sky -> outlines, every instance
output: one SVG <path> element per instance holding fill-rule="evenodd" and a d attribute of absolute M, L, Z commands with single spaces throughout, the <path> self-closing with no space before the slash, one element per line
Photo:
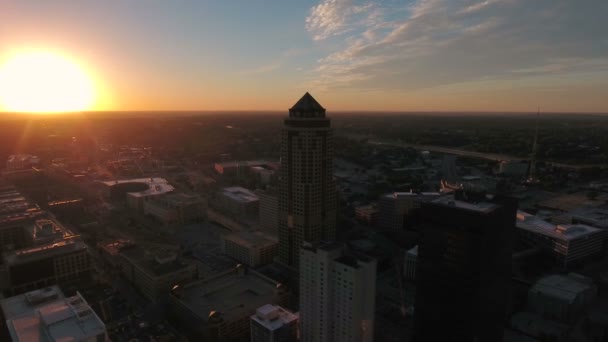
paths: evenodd
<path fill-rule="evenodd" d="M 309 91 L 328 111 L 535 111 L 539 105 L 543 111 L 566 112 L 608 112 L 608 1 L 604 0 L 319 0 L 178 0 L 0 0 L 0 58 L 20 49 L 44 49 L 58 52 L 76 60 L 87 70 L 100 89 L 95 110 L 287 110 L 304 92 Z"/>

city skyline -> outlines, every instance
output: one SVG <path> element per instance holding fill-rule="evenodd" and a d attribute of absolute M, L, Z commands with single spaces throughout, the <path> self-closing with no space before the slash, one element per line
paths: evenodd
<path fill-rule="evenodd" d="M 599 0 L 583 5 L 566 1 L 458 1 L 436 0 L 367 2 L 351 0 L 329 0 L 289 3 L 274 1 L 262 3 L 186 2 L 174 3 L 157 1 L 143 2 L 33 1 L 4 3 L 0 12 L 0 66 L 10 57 L 23 51 L 51 51 L 77 63 L 94 83 L 95 99 L 89 110 L 284 110 L 285 99 L 308 90 L 333 111 L 532 111 L 539 105 L 546 112 L 608 112 L 603 96 L 608 89 L 608 42 L 602 34 L 608 28 L 601 16 L 608 4 Z M 0 104 L 0 111 L 10 111 L 6 107 Z"/>

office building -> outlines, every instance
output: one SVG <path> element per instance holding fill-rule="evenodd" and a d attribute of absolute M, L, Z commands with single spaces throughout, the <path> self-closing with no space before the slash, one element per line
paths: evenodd
<path fill-rule="evenodd" d="M 306 245 L 300 249 L 300 308 L 300 341 L 306 342 L 313 341 L 331 341 L 335 342 L 346 341 L 373 341 L 374 331 L 375 298 L 376 288 L 376 261 L 366 256 L 346 253 L 343 244 L 335 243 L 323 243 L 316 246 Z"/>
<path fill-rule="evenodd" d="M 404 229 L 407 215 L 414 209 L 420 207 L 421 203 L 431 200 L 439 196 L 439 193 L 424 193 L 402 192 L 394 192 L 381 197 L 378 203 L 377 225 L 381 230 L 396 231 L 400 231 Z"/>
<path fill-rule="evenodd" d="M 414 341 L 502 341 L 504 325 L 509 295 L 509 284 L 511 277 L 512 234 L 515 228 L 516 201 L 512 199 L 459 190 L 451 197 L 441 197 L 421 205 L 421 238 L 419 242 L 416 273 L 417 282 L 414 315 Z"/>
<path fill-rule="evenodd" d="M 6 169 L 10 171 L 19 170 L 30 168 L 38 165 L 40 161 L 39 157 L 33 155 L 23 154 L 19 154 L 15 155 L 9 155 L 6 165 Z"/>
<path fill-rule="evenodd" d="M 242 339 L 250 333 L 250 317 L 256 313 L 256 309 L 266 304 L 285 305 L 290 293 L 285 287 L 265 276 L 252 270 L 248 270 L 245 266 L 240 265 L 227 271 L 177 287 L 171 292 L 170 301 L 170 313 L 177 325 L 186 333 L 188 338 L 193 341 L 218 341 Z"/>
<path fill-rule="evenodd" d="M 0 186 L 0 252 L 23 248 L 29 246 L 29 241 L 25 227 L 29 225 L 37 219 L 47 215 L 39 207 L 28 200 L 18 191 L 12 186 Z"/>
<path fill-rule="evenodd" d="M 603 244 L 608 232 L 600 228 L 597 228 L 582 224 L 560 224 L 556 225 L 548 222 L 534 215 L 529 214 L 522 211 L 517 211 L 517 231 L 521 239 L 528 242 L 532 246 L 538 246 L 554 256 L 557 265 L 564 267 L 568 267 L 574 265 L 602 252 Z"/>
<path fill-rule="evenodd" d="M 144 213 L 144 203 L 149 200 L 165 196 L 175 190 L 174 187 L 168 183 L 167 179 L 155 177 L 150 178 L 144 178 L 117 180 L 100 182 L 102 185 L 107 196 L 113 199 L 125 199 L 129 207 L 136 212 L 142 214 Z"/>
<path fill-rule="evenodd" d="M 169 226 L 188 223 L 196 221 L 204 216 L 203 209 L 203 201 L 198 196 L 181 193 L 172 193 L 165 196 L 154 197 L 149 200 L 144 202 L 144 214 L 153 217 L 164 226 Z"/>
<path fill-rule="evenodd" d="M 297 333 L 298 329 L 297 325 L 299 316 L 298 313 L 293 313 L 277 305 L 266 304 L 256 310 L 256 314 L 251 316 L 250 327 L 251 342 L 294 342 L 298 341 Z"/>
<path fill-rule="evenodd" d="M 222 207 L 222 211 L 241 217 L 251 217 L 249 218 L 257 217 L 259 209 L 259 201 L 258 197 L 254 192 L 242 187 L 235 186 L 233 187 L 228 187 L 223 189 L 219 195 L 219 203 Z"/>
<path fill-rule="evenodd" d="M 545 318 L 562 322 L 568 322 L 579 317 L 588 306 L 596 300 L 597 296 L 597 288 L 594 284 L 592 279 L 575 273 L 564 275 L 556 274 L 543 277 L 536 282 L 528 292 L 528 305 L 531 311 L 541 315 Z"/>
<path fill-rule="evenodd" d="M 240 232 L 226 235 L 222 237 L 222 252 L 228 256 L 238 261 L 251 267 L 257 267 L 271 263 L 278 252 L 278 239 L 272 235 L 257 231 L 259 232 Z"/>
<path fill-rule="evenodd" d="M 121 271 L 125 278 L 143 295 L 151 301 L 156 301 L 169 294 L 170 289 L 175 285 L 191 281 L 196 278 L 197 273 L 197 269 L 195 264 L 180 260 L 175 252 L 159 250 L 146 250 L 137 246 L 124 248 L 119 252 L 122 258 L 121 267 Z"/>
<path fill-rule="evenodd" d="M 404 264 L 403 275 L 405 279 L 410 280 L 416 280 L 416 272 L 418 253 L 418 245 L 417 245 L 410 249 L 405 252 Z"/>
<path fill-rule="evenodd" d="M 34 242 L 34 246 L 5 252 L 3 256 L 4 266 L 2 270 L 3 276 L 2 290 L 13 295 L 56 284 L 64 284 L 75 281 L 89 278 L 92 270 L 88 248 L 78 235 L 75 235 L 55 221 L 42 220 L 33 225 L 30 239 Z"/>
<path fill-rule="evenodd" d="M 278 223 L 279 219 L 278 214 L 279 209 L 278 198 L 278 194 L 272 191 L 264 190 L 259 190 L 255 192 L 259 199 L 259 219 L 258 223 L 260 230 L 269 233 L 278 237 Z"/>
<path fill-rule="evenodd" d="M 1 300 L 0 304 L 11 340 L 15 342 L 48 342 L 67 341 L 82 342 L 89 341 L 104 342 L 109 341 L 105 325 L 82 296 L 78 293 L 74 296 L 66 298 L 57 286 L 52 286 Z"/>
<path fill-rule="evenodd" d="M 297 270 L 299 249 L 303 242 L 315 243 L 324 240 L 335 240 L 337 198 L 335 182 L 333 176 L 333 139 L 330 119 L 325 116 L 325 109 L 307 92 L 289 111 L 289 117 L 284 120 L 284 126 L 281 133 L 281 163 L 279 185 L 279 262 Z"/>
<path fill-rule="evenodd" d="M 379 210 L 377 209 L 376 205 L 370 205 L 359 206 L 355 208 L 355 218 L 359 221 L 365 223 L 369 225 L 375 225 L 377 222 L 379 214 Z"/>

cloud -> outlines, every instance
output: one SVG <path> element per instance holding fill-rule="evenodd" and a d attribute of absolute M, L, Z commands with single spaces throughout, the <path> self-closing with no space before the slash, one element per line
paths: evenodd
<path fill-rule="evenodd" d="M 336 48 L 318 61 L 314 83 L 315 87 L 326 88 L 386 89 L 406 91 L 488 79 L 499 80 L 519 79 L 532 76 L 553 75 L 592 72 L 608 72 L 608 46 L 605 42 L 608 23 L 604 16 L 608 11 L 608 0 L 588 0 L 581 2 L 569 0 L 487 0 L 483 1 L 465 0 L 416 0 L 409 4 L 387 0 L 370 3 L 351 0 L 323 0 L 311 10 L 305 26 L 315 40 L 327 40 Z"/>
<path fill-rule="evenodd" d="M 251 69 L 243 70 L 239 73 L 242 75 L 253 75 L 266 73 L 277 69 L 281 67 L 282 66 L 282 62 L 274 62 L 272 63 L 256 67 Z"/>
<path fill-rule="evenodd" d="M 348 32 L 352 29 L 350 21 L 360 14 L 365 12 L 372 7 L 371 3 L 356 5 L 353 0 L 325 0 L 315 6 L 311 9 L 310 14 L 306 19 L 306 28 L 314 34 L 313 40 L 322 40 L 332 36 L 339 35 Z"/>

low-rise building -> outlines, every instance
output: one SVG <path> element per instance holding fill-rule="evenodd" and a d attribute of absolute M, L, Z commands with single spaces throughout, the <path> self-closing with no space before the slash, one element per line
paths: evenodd
<path fill-rule="evenodd" d="M 250 316 L 256 313 L 256 309 L 266 304 L 285 305 L 290 292 L 280 283 L 276 282 L 253 270 L 247 270 L 245 266 L 241 265 L 228 271 L 178 287 L 171 292 L 170 301 L 170 313 L 175 323 L 185 331 L 190 339 L 204 341 L 225 340 L 242 338 L 248 335 L 250 330 Z"/>
<path fill-rule="evenodd" d="M 245 217 L 257 217 L 259 208 L 259 198 L 254 192 L 242 187 L 234 186 L 236 187 L 228 187 L 223 189 L 219 196 L 220 204 L 223 210 L 232 214 Z"/>
<path fill-rule="evenodd" d="M 404 229 L 406 215 L 412 210 L 419 207 L 421 203 L 437 198 L 441 194 L 437 193 L 424 193 L 402 192 L 395 192 L 381 197 L 378 203 L 378 227 L 385 230 L 394 231 L 400 231 Z"/>
<path fill-rule="evenodd" d="M 174 193 L 157 197 L 144 202 L 144 215 L 150 215 L 165 226 L 170 226 L 176 224 L 183 224 L 193 222 L 203 217 L 204 215 L 203 201 L 200 197 L 183 193 Z"/>
<path fill-rule="evenodd" d="M 138 213 L 143 214 L 144 210 L 144 204 L 146 201 L 164 196 L 174 191 L 174 187 L 168 183 L 167 179 L 155 177 L 147 178 L 128 179 L 100 182 L 105 188 L 106 195 L 112 198 L 118 199 L 123 198 L 127 200 L 127 205 Z"/>
<path fill-rule="evenodd" d="M 0 252 L 17 249 L 24 248 L 30 245 L 28 242 L 29 240 L 25 228 L 37 219 L 47 215 L 39 207 L 28 200 L 13 186 L 4 186 L 0 188 Z"/>
<path fill-rule="evenodd" d="M 32 341 L 45 342 L 70 341 L 79 342 L 91 341 L 102 342 L 109 341 L 104 323 L 96 314 L 79 292 L 74 296 L 66 298 L 57 286 L 53 286 L 33 291 L 27 293 L 4 299 L 0 303 L 9 334 L 13 342 L 28 342 Z"/>
<path fill-rule="evenodd" d="M 544 277 L 538 280 L 528 292 L 528 304 L 531 310 L 541 315 L 546 318 L 563 322 L 567 322 L 578 317 L 597 297 L 597 288 L 591 279 L 575 273 L 571 273 L 567 275 L 561 275 L 557 274 Z"/>
<path fill-rule="evenodd" d="M 256 314 L 252 315 L 250 328 L 251 342 L 293 342 L 298 341 L 297 330 L 298 319 L 299 317 L 298 313 L 293 313 L 277 305 L 266 304 L 256 310 Z"/>
<path fill-rule="evenodd" d="M 76 235 L 69 235 L 57 240 L 44 244 L 17 250 L 5 252 L 3 256 L 4 263 L 2 275 L 2 289 L 14 295 L 56 284 L 62 284 L 90 278 L 92 267 L 87 245 Z"/>
<path fill-rule="evenodd" d="M 164 296 L 168 295 L 171 288 L 177 284 L 188 282 L 196 278 L 197 274 L 197 269 L 195 264 L 180 260 L 175 252 L 159 251 L 146 250 L 137 246 L 122 249 L 120 253 L 123 259 L 121 263 L 121 270 L 125 278 L 143 295 L 151 301 L 155 301 Z"/>
<path fill-rule="evenodd" d="M 33 155 L 25 154 L 19 154 L 15 155 L 10 155 L 7 160 L 6 167 L 7 170 L 20 170 L 28 168 L 38 165 L 40 161 L 39 157 Z"/>
<path fill-rule="evenodd" d="M 222 249 L 223 253 L 240 262 L 252 267 L 256 267 L 271 263 L 278 252 L 278 238 L 272 235 L 257 231 L 259 232 L 242 232 L 226 235 L 222 237 Z"/>
<path fill-rule="evenodd" d="M 355 208 L 355 215 L 356 219 L 367 224 L 371 225 L 375 225 L 378 219 L 379 211 L 375 205 L 370 204 L 370 205 L 359 206 Z"/>
<path fill-rule="evenodd" d="M 601 229 L 581 224 L 552 224 L 535 216 L 518 210 L 516 226 L 522 239 L 532 245 L 541 247 L 555 256 L 557 262 L 560 266 L 567 267 L 576 262 L 580 262 L 591 256 L 601 253 L 606 232 Z"/>

